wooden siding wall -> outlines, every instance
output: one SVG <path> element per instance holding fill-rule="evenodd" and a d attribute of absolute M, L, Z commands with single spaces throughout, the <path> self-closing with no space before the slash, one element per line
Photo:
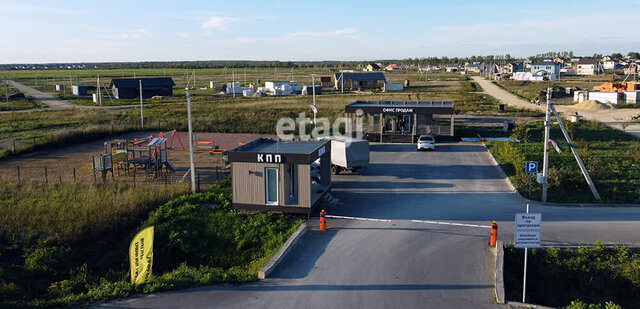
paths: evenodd
<path fill-rule="evenodd" d="M 311 182 L 310 165 L 298 165 L 298 172 L 299 196 L 298 198 L 300 207 L 311 208 Z"/>
<path fill-rule="evenodd" d="M 265 179 L 265 167 L 273 167 L 278 168 L 278 175 L 279 179 L 278 190 L 278 206 L 311 207 L 310 187 L 311 179 L 309 165 L 297 165 L 297 175 L 298 181 L 297 185 L 298 195 L 297 200 L 299 204 L 293 204 L 289 196 L 287 181 L 286 164 L 246 163 L 248 162 L 232 162 L 232 203 L 241 204 L 266 205 L 265 201 L 266 197 Z"/>

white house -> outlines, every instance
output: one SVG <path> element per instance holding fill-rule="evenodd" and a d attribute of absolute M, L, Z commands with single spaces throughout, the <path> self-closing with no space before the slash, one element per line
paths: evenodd
<path fill-rule="evenodd" d="M 578 61 L 576 74 L 579 75 L 595 75 L 600 73 L 602 69 L 601 65 L 599 60 L 594 58 L 583 58 Z"/>
<path fill-rule="evenodd" d="M 619 68 L 619 64 L 618 61 L 611 59 L 603 61 L 602 62 L 602 68 L 606 70 L 611 70 Z"/>
<path fill-rule="evenodd" d="M 265 90 L 273 94 L 286 95 L 293 93 L 300 93 L 302 89 L 299 82 L 291 81 L 276 81 L 272 82 L 265 82 Z"/>

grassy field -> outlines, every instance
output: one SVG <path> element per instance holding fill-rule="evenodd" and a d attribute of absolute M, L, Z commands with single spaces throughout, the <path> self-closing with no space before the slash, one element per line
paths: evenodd
<path fill-rule="evenodd" d="M 110 135 L 139 130 L 139 112 L 136 108 L 129 110 L 80 110 L 54 111 L 0 115 L 0 158 L 26 153 L 49 147 L 75 143 Z M 450 73 L 430 73 L 427 81 L 417 72 L 387 73 L 388 80 L 400 81 L 407 79 L 411 80 L 411 87 L 404 92 L 390 93 L 360 93 L 330 94 L 317 96 L 318 116 L 333 119 L 343 115 L 344 107 L 357 100 L 453 100 L 456 107 L 462 114 L 512 116 L 520 115 L 530 116 L 531 112 L 510 109 L 505 112 L 498 111 L 496 98 L 480 93 L 477 84 L 468 81 L 466 76 Z M 303 112 L 311 114 L 308 105 L 312 103 L 312 97 L 294 96 L 258 98 L 236 98 L 195 95 L 193 99 L 194 130 L 202 132 L 236 132 L 270 134 L 275 133 L 275 124 L 279 118 L 285 116 L 294 117 Z M 177 93 L 177 96 L 154 100 L 145 100 L 145 117 L 146 129 L 155 130 L 187 129 L 185 97 Z M 19 71 L 11 76 L 25 77 L 27 81 L 32 80 L 34 71 Z M 161 75 L 164 70 L 144 70 L 135 74 L 148 76 Z M 227 77 L 223 69 L 201 70 L 196 73 L 216 74 Z M 101 71 L 100 74 L 117 76 L 125 73 L 125 71 Z M 304 76 L 312 70 L 295 70 L 294 78 Z M 73 71 L 86 77 L 94 74 L 93 70 Z M 121 100 L 118 104 L 139 104 L 139 100 Z M 78 104 L 95 105 L 87 100 L 80 100 Z M 260 74 L 274 73 L 263 69 Z M 176 69 L 167 73 L 179 74 Z M 112 103 L 106 99 L 103 104 L 108 105 Z M 17 151 L 12 150 L 15 141 Z"/>
<path fill-rule="evenodd" d="M 606 248 L 598 241 L 593 248 L 585 247 L 563 249 L 559 248 L 529 249 L 527 279 L 527 297 L 526 302 L 546 306 L 579 309 L 605 308 L 609 309 L 628 308 L 637 308 L 640 300 L 640 253 L 636 250 L 621 246 L 613 248 Z M 522 301 L 522 281 L 524 250 L 515 248 L 508 244 L 505 248 L 504 263 L 504 278 L 506 299 L 516 301 Z M 589 306 L 585 304 L 594 304 Z"/>
<path fill-rule="evenodd" d="M 554 87 L 554 98 L 558 98 L 561 100 L 556 100 L 556 104 L 574 104 L 572 95 L 565 95 L 564 89 L 567 87 L 578 88 L 584 90 L 590 90 L 606 82 L 612 82 L 604 77 L 595 76 L 591 77 L 583 76 L 585 77 L 570 77 L 562 78 L 553 82 L 546 81 L 542 82 L 504 80 L 494 81 L 497 85 L 527 101 L 531 101 L 538 97 L 543 103 L 546 99 L 546 91 L 548 87 Z"/>
<path fill-rule="evenodd" d="M 0 111 L 12 111 L 32 109 L 39 108 L 44 108 L 48 106 L 31 97 L 27 97 L 25 98 L 19 98 L 9 99 L 8 105 L 5 99 L 0 100 Z"/>
<path fill-rule="evenodd" d="M 204 193 L 186 195 L 167 201 L 188 190 L 184 185 L 150 187 L 110 186 L 92 187 L 74 184 L 36 184 L 3 182 L 0 187 L 0 294 L 0 307 L 48 308 L 61 306 L 84 305 L 113 298 L 223 282 L 237 283 L 257 280 L 257 272 L 280 247 L 302 222 L 299 218 L 278 214 L 258 214 L 252 215 L 230 212 L 231 195 L 230 180 L 225 180 Z M 147 285 L 134 286 L 128 282 L 128 245 L 136 232 L 150 225 L 155 226 L 153 275 Z M 202 204 L 216 204 L 215 209 Z"/>
<path fill-rule="evenodd" d="M 600 195 L 605 203 L 640 203 L 640 144 L 636 138 L 596 122 L 587 121 L 576 124 L 572 123 L 565 123 L 582 159 L 590 174 Z M 543 153 L 543 126 L 542 122 L 520 124 L 511 136 L 519 139 L 521 143 L 509 142 L 487 142 L 488 147 L 514 185 L 527 198 L 529 176 L 524 172 L 525 161 L 542 161 Z M 550 156 L 548 198 L 549 202 L 582 202 L 591 203 L 596 202 L 589 189 L 570 150 L 564 146 L 564 152 L 558 154 L 551 147 Z M 558 125 L 552 123 L 551 138 L 559 142 L 564 141 Z M 540 200 L 539 186 L 534 184 L 531 199 Z"/>

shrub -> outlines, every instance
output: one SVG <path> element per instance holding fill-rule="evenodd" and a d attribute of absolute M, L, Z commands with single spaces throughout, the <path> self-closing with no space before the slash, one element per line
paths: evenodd
<path fill-rule="evenodd" d="M 66 263 L 69 251 L 69 248 L 53 247 L 39 247 L 24 255 L 24 269 L 37 274 L 43 274 L 55 276 L 65 271 L 67 267 Z"/>

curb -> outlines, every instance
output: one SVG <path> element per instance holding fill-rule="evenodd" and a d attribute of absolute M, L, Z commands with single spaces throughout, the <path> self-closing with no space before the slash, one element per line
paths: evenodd
<path fill-rule="evenodd" d="M 525 309 L 554 309 L 554 307 L 550 307 L 539 305 L 532 304 L 526 303 L 517 302 L 513 301 L 508 301 L 507 304 L 510 308 Z"/>
<path fill-rule="evenodd" d="M 258 279 L 265 279 L 270 273 L 274 271 L 279 264 L 284 258 L 290 250 L 299 240 L 306 232 L 308 228 L 306 223 L 302 223 L 298 229 L 294 232 L 275 255 L 258 271 Z"/>
<path fill-rule="evenodd" d="M 504 261 L 504 247 L 503 241 L 498 240 L 496 244 L 495 275 L 495 288 L 496 302 L 499 304 L 505 304 L 504 277 L 503 279 Z"/>
<path fill-rule="evenodd" d="M 501 177 L 504 177 L 510 189 L 513 193 L 517 193 L 516 197 L 524 203 L 537 204 L 545 206 L 556 207 L 640 207 L 640 204 L 604 204 L 576 203 L 562 203 L 544 202 L 535 200 L 531 200 L 524 197 L 519 190 L 517 190 L 502 168 L 484 142 L 482 144 L 487 151 L 491 160 L 495 167 L 498 171 Z"/>

